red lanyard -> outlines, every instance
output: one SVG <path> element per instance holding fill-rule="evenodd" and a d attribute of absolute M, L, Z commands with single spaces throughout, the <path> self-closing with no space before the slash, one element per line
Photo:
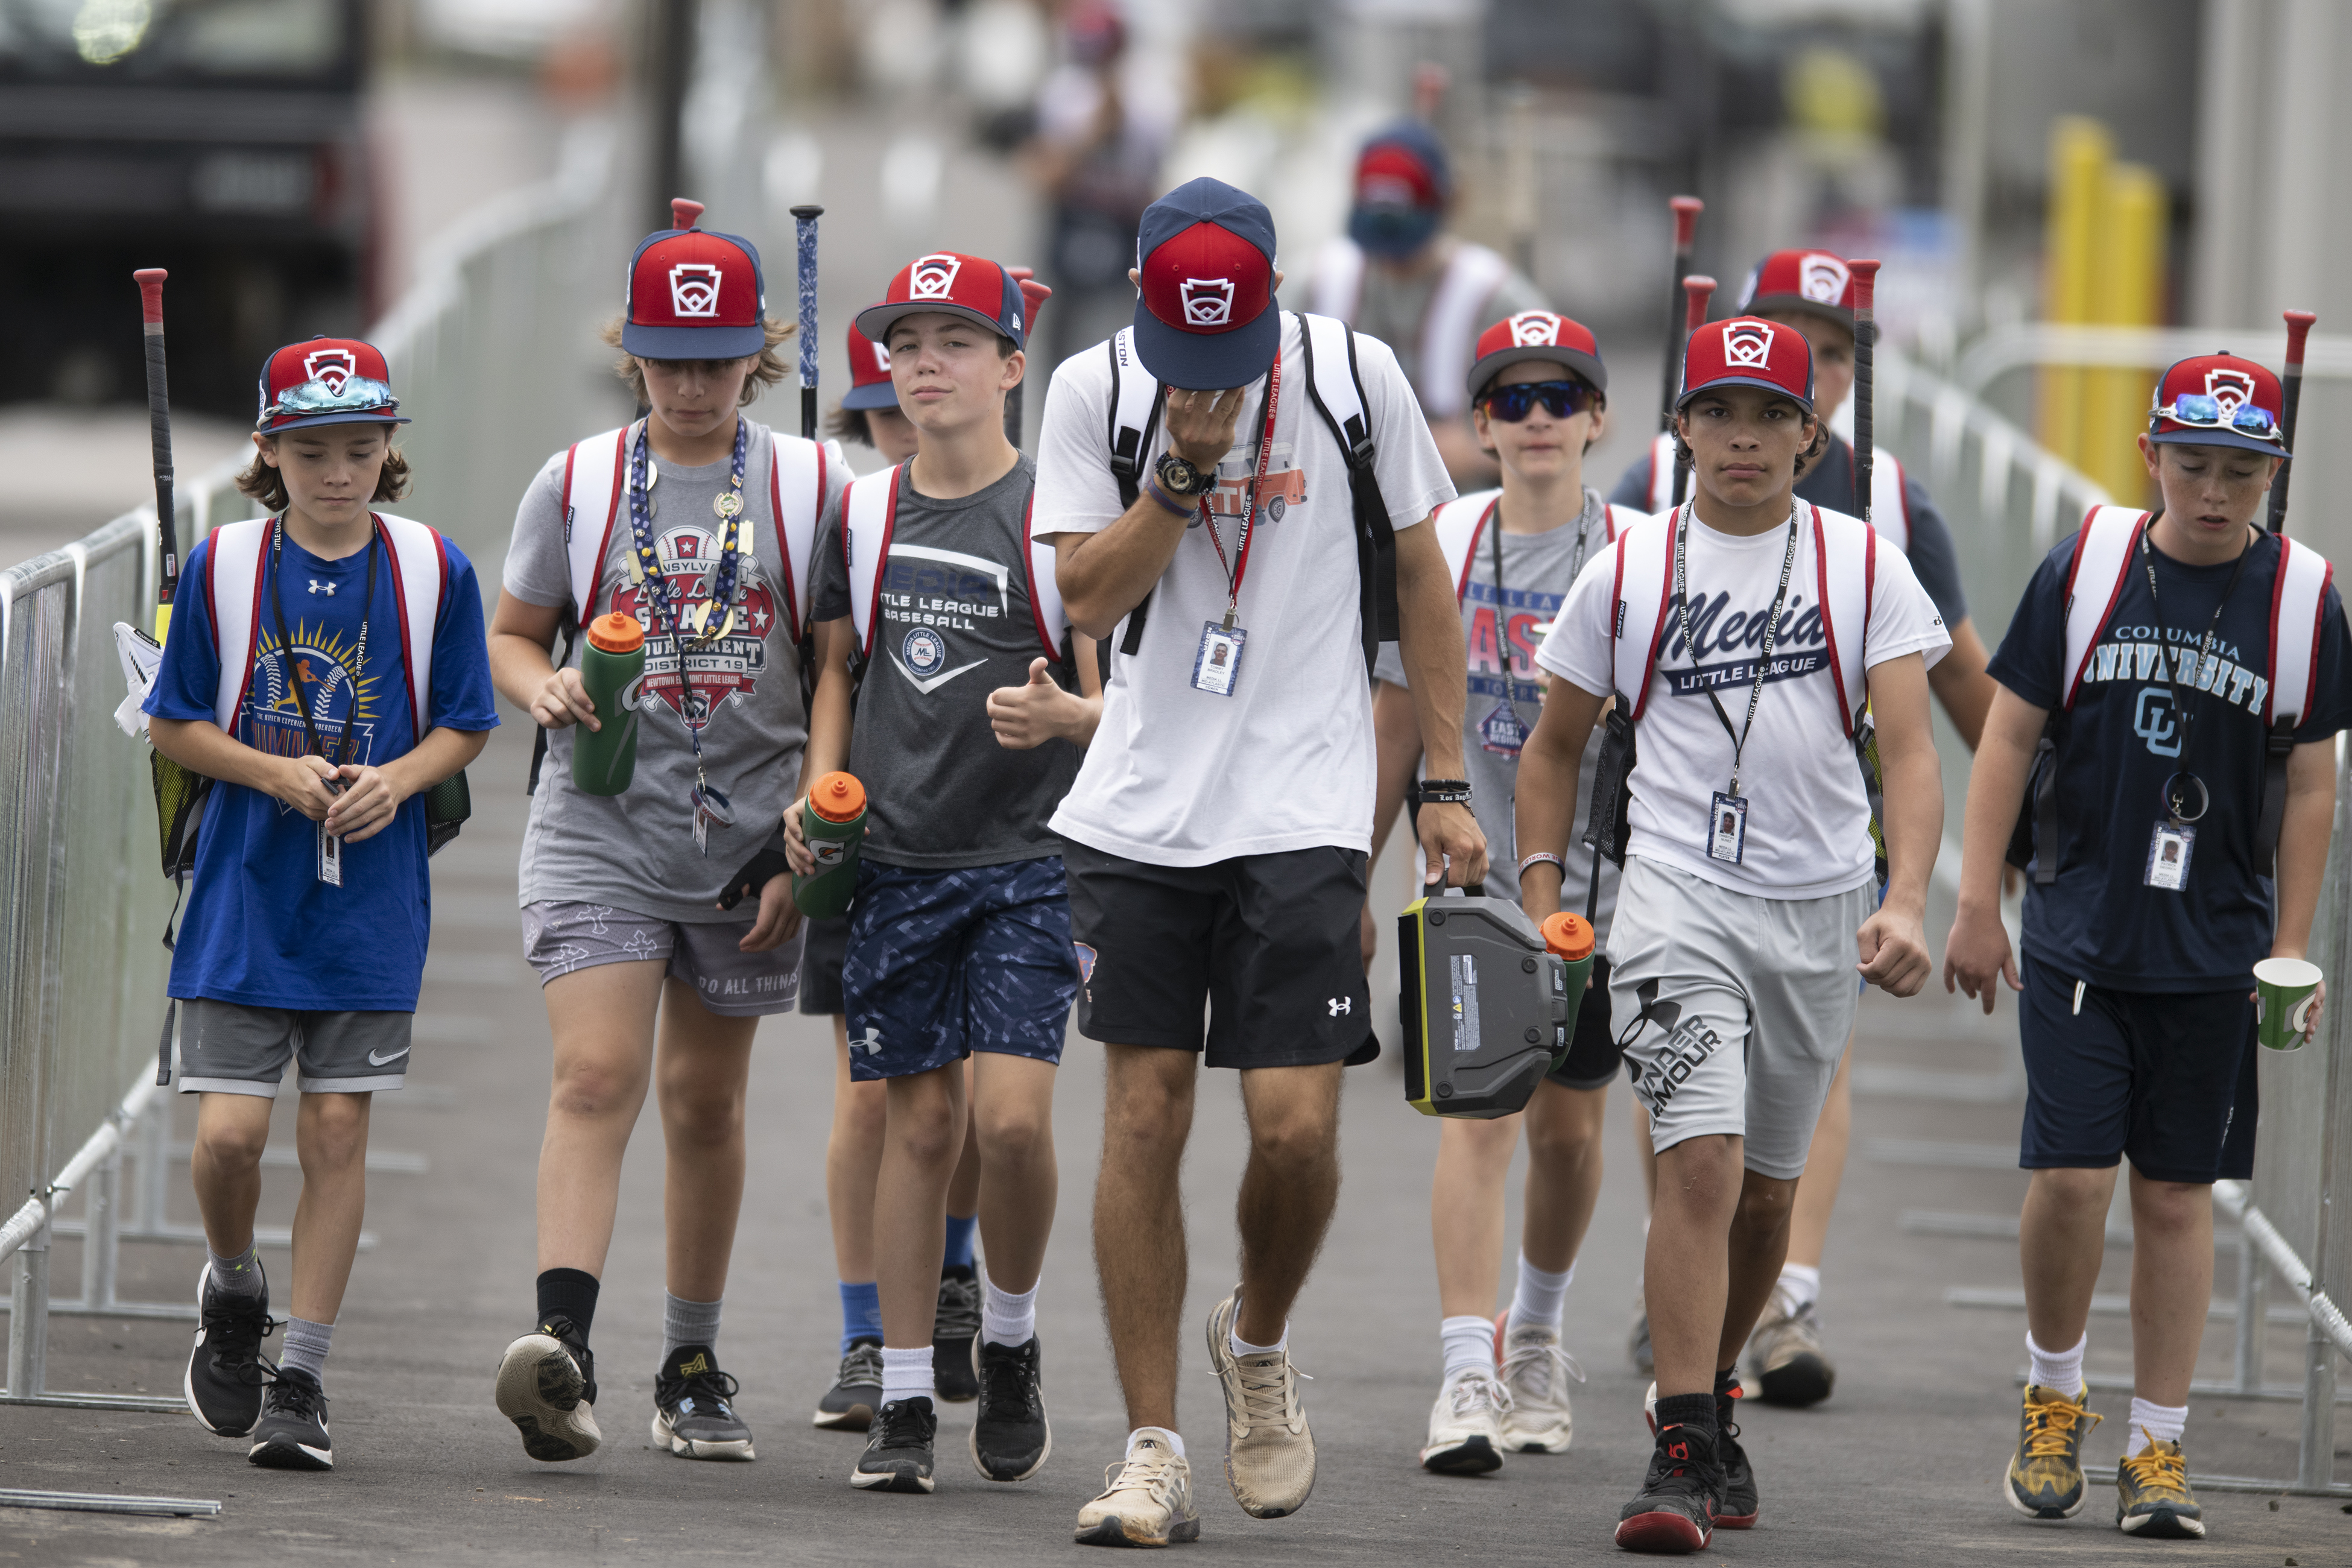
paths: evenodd
<path fill-rule="evenodd" d="M 1202 516 L 1229 581 L 1229 601 L 1223 625 L 1230 631 L 1235 624 L 1239 590 L 1246 570 L 1259 494 L 1268 469 L 1279 394 L 1281 358 L 1278 351 L 1269 372 L 1263 427 L 1255 472 L 1248 486 L 1244 508 L 1237 536 L 1235 559 L 1229 564 L 1206 494 L 1200 502 Z"/>

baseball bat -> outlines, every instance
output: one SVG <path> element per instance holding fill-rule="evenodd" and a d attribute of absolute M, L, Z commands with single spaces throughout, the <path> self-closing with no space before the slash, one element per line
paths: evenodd
<path fill-rule="evenodd" d="M 1686 354 L 1689 338 L 1706 322 L 1709 303 L 1717 283 L 1711 276 L 1693 274 L 1681 279 L 1686 301 L 1685 313 L 1679 340 L 1680 349 L 1675 357 L 1678 392 L 1682 355 Z M 1672 500 L 1673 507 L 1679 508 L 1687 497 L 1692 465 L 1687 444 L 1677 441 Z M 1671 411 L 1673 399 L 1670 395 L 1668 406 Z"/>
<path fill-rule="evenodd" d="M 151 440 L 158 533 L 159 574 L 153 637 L 159 645 L 166 641 L 179 569 L 163 295 L 167 271 L 160 268 L 133 271 L 142 303 L 146 387 L 151 418 Z"/>
<path fill-rule="evenodd" d="M 1020 289 L 1023 299 L 1024 342 L 1034 342 L 1037 315 L 1053 291 L 1051 288 L 1034 280 L 1033 268 L 1013 267 L 1005 269 Z M 1005 402 L 1004 426 L 1007 440 L 1017 448 L 1021 444 L 1024 422 L 1024 395 L 1026 380 L 1025 372 L 1023 381 L 1010 389 Z"/>
<path fill-rule="evenodd" d="M 1866 523 L 1871 522 L 1874 467 L 1874 279 L 1882 263 L 1875 259 L 1858 259 L 1848 262 L 1855 290 L 1854 333 L 1855 338 L 1854 430 L 1853 483 L 1855 514 Z"/>
<path fill-rule="evenodd" d="M 673 229 L 682 231 L 693 229 L 705 208 L 704 204 L 682 197 L 673 197 L 670 202 Z"/>
<path fill-rule="evenodd" d="M 1675 331 L 1684 309 L 1683 282 L 1690 268 L 1696 222 L 1705 204 L 1696 196 L 1677 195 L 1670 200 L 1675 223 L 1675 240 L 1665 331 L 1661 408 L 1661 432 L 1672 432 L 1675 399 L 1680 379 L 1682 340 Z"/>
<path fill-rule="evenodd" d="M 2284 445 L 2291 453 L 2294 443 L 2307 337 L 2316 320 L 2315 312 L 2291 310 L 2282 312 L 2287 327 L 2288 350 L 2282 382 L 2281 432 Z M 2273 533 L 2283 533 L 2288 505 L 2288 489 L 2292 472 L 2292 458 L 2282 467 L 2271 489 L 2267 526 Z"/>
<path fill-rule="evenodd" d="M 817 252 L 818 221 L 825 209 L 815 204 L 802 204 L 790 208 L 795 226 L 797 258 L 797 308 L 802 436 L 814 441 L 818 431 L 818 361 Z"/>

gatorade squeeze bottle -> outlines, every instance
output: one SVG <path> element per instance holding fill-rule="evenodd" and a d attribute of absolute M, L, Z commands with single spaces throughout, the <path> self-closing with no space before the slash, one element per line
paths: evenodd
<path fill-rule="evenodd" d="M 866 829 L 866 798 L 860 781 L 845 772 L 834 772 L 820 777 L 808 794 L 803 826 L 805 840 L 815 859 L 816 871 L 804 878 L 795 874 L 793 882 L 793 900 L 805 916 L 834 919 L 848 911 L 855 890 L 859 853 Z"/>
<path fill-rule="evenodd" d="M 646 663 L 642 626 L 630 616 L 615 612 L 592 621 L 581 667 L 582 681 L 602 729 L 575 726 L 572 771 L 577 786 L 586 794 L 608 796 L 624 794 L 632 780 L 638 723 L 638 703 Z"/>
<path fill-rule="evenodd" d="M 1569 1002 L 1569 1036 L 1572 1046 L 1575 1020 L 1591 979 L 1595 946 L 1594 930 L 1583 916 L 1560 910 L 1546 918 L 1540 928 L 1549 952 L 1562 961 L 1565 968 L 1564 984 Z"/>

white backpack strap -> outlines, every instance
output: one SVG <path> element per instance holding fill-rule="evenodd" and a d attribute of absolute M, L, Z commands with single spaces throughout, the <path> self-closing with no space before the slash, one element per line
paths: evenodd
<path fill-rule="evenodd" d="M 2282 535 L 2282 553 L 2274 583 L 2271 618 L 2269 692 L 2262 718 L 2266 728 L 2283 719 L 2299 721 L 2306 712 L 2316 679 L 2316 663 L 2322 636 L 2326 595 L 2332 577 L 2332 565 L 2313 548 Z"/>
<path fill-rule="evenodd" d="M 1467 494 L 1442 505 L 1433 515 L 1433 524 L 1451 575 L 1456 585 L 1457 602 L 1465 595 L 1478 546 L 1499 502 L 1501 491 L 1497 489 Z"/>
<path fill-rule="evenodd" d="M 264 518 L 218 526 L 210 532 L 210 554 L 205 584 L 218 662 L 215 710 L 216 726 L 234 735 L 234 722 L 249 684 L 257 650 L 259 593 L 273 520 Z"/>
<path fill-rule="evenodd" d="M 1313 265 L 1308 308 L 1314 313 L 1333 317 L 1351 325 L 1358 312 L 1366 262 L 1363 251 L 1353 240 L 1343 235 L 1332 237 L 1318 252 Z"/>
<path fill-rule="evenodd" d="M 1337 318 L 1304 312 L 1297 317 L 1307 343 L 1312 368 L 1310 396 L 1326 416 L 1341 446 L 1349 468 L 1357 468 L 1369 459 L 1372 445 L 1368 411 L 1356 373 L 1352 329 Z"/>
<path fill-rule="evenodd" d="M 822 518 L 830 463 L 836 455 L 815 442 L 773 431 L 770 499 L 784 574 L 783 596 L 789 637 L 796 643 L 806 631 L 807 605 L 801 596 L 807 589 L 815 541 Z"/>
<path fill-rule="evenodd" d="M 1634 524 L 1642 520 L 1645 514 L 1635 509 L 1612 503 L 1604 508 L 1605 542 L 1613 544 Z"/>
<path fill-rule="evenodd" d="M 2078 533 L 2066 585 L 2066 618 L 2062 707 L 2072 710 L 2096 643 L 2112 616 L 2149 513 L 2123 507 L 2100 505 L 2090 510 Z"/>
<path fill-rule="evenodd" d="M 1057 556 L 1050 539 L 1041 539 L 1034 532 L 1034 485 L 1024 510 L 1023 527 L 1025 548 L 1027 595 L 1044 656 L 1052 663 L 1062 664 L 1070 629 L 1057 584 Z"/>
<path fill-rule="evenodd" d="M 1663 512 L 1642 520 L 1621 536 L 1614 548 L 1612 673 L 1617 691 L 1632 700 L 1630 718 L 1637 723 L 1645 709 L 1672 593 L 1671 554 L 1675 516 Z"/>
<path fill-rule="evenodd" d="M 414 742 L 422 742 L 432 719 L 431 678 L 435 636 L 448 574 L 445 542 L 439 534 L 426 524 L 394 515 L 378 513 L 394 570 L 391 576 L 400 618 L 403 661 L 408 676 Z"/>
<path fill-rule="evenodd" d="M 902 465 L 858 478 L 847 487 L 843 511 L 844 547 L 850 585 L 851 613 L 862 658 L 870 657 L 878 618 L 878 596 L 894 521 L 898 484 Z"/>
<path fill-rule="evenodd" d="M 625 426 L 578 442 L 567 452 L 563 498 L 566 548 L 574 613 L 582 627 L 593 617 L 595 592 L 625 486 L 625 463 L 633 426 Z"/>
<path fill-rule="evenodd" d="M 1882 451 L 1874 452 L 1871 489 L 1872 526 L 1907 556 L 1911 529 L 1903 468 L 1894 455 Z"/>
<path fill-rule="evenodd" d="M 1839 700 L 1841 718 L 1849 739 L 1854 735 L 1867 690 L 1865 640 L 1874 589 L 1878 532 L 1853 517 L 1801 502 L 1800 527 L 1811 527 L 1816 557 L 1816 589 L 1832 677 Z"/>
<path fill-rule="evenodd" d="M 1649 456 L 1647 495 L 1648 510 L 1653 513 L 1666 510 L 1674 504 L 1672 496 L 1675 458 L 1675 439 L 1672 435 L 1661 433 L 1652 441 Z"/>
<path fill-rule="evenodd" d="M 1424 314 L 1419 347 L 1419 396 L 1424 411 L 1432 416 L 1451 417 L 1466 412 L 1469 397 L 1465 380 L 1488 302 L 1508 274 L 1508 265 L 1499 254 L 1483 246 L 1459 241 L 1454 247 Z"/>
<path fill-rule="evenodd" d="M 1142 365 L 1135 348 L 1132 325 L 1122 328 L 1108 341 L 1113 383 L 1108 438 L 1111 469 L 1120 479 L 1123 496 L 1139 484 L 1164 397 L 1160 384 Z"/>

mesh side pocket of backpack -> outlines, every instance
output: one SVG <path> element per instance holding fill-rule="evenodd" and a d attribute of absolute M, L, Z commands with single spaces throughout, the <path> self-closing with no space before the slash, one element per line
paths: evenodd
<path fill-rule="evenodd" d="M 455 838 L 471 814 L 470 791 L 465 770 L 460 770 L 425 792 L 426 843 L 428 857 Z"/>
<path fill-rule="evenodd" d="M 168 879 L 181 878 L 194 868 L 200 818 L 214 781 L 174 762 L 158 751 L 150 750 L 151 775 L 158 813 L 162 874 Z"/>

